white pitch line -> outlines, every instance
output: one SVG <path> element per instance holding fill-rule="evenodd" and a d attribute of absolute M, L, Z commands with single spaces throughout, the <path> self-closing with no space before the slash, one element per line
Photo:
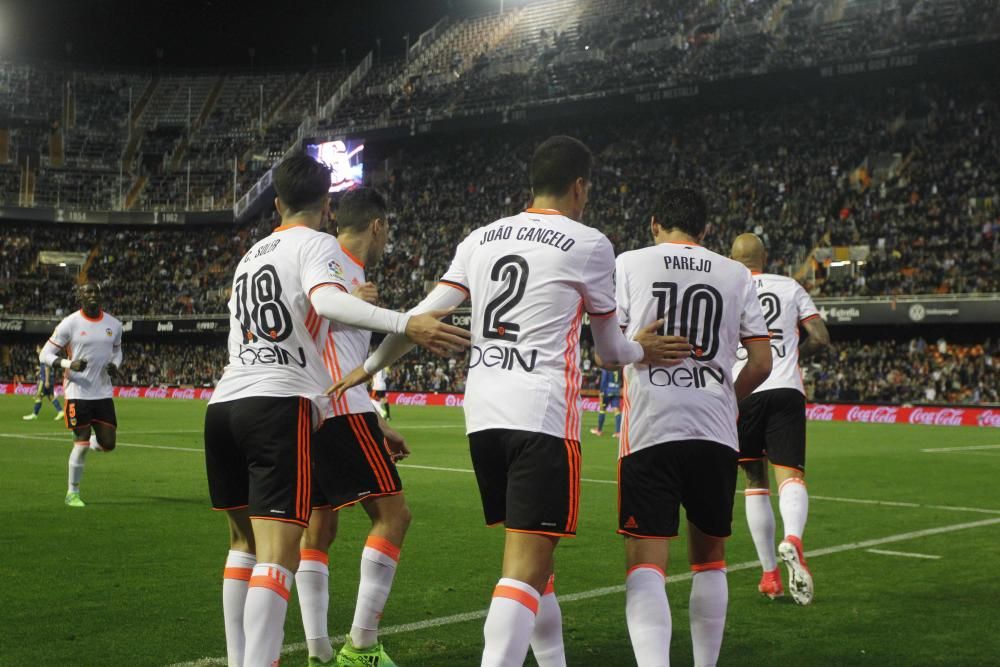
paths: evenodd
<path fill-rule="evenodd" d="M 902 541 L 992 525 L 1000 524 L 1000 517 L 915 531 L 854 543 L 848 543 L 804 552 L 810 558 L 856 550 Z M 390 635 L 423 630 L 431 628 L 461 623 L 486 617 L 487 610 L 479 610 L 392 626 L 380 630 L 379 635 Z M 621 593 L 625 591 L 625 586 L 620 584 L 559 596 L 560 604 Z M 169 667 L 213 667 L 226 664 L 226 657 L 215 657 L 174 664 Z M 759 561 L 755 560 L 727 566 L 728 571 L 732 572 L 760 567 Z M 307 647 L 304 641 L 284 646 L 280 654 L 285 655 L 301 651 Z M 692 571 L 666 577 L 667 584 L 692 579 Z"/>
<path fill-rule="evenodd" d="M 928 505 L 909 502 L 848 498 L 817 495 L 810 495 L 811 499 L 816 500 L 879 506 L 931 509 L 946 511 L 970 512 L 1000 515 L 1000 509 L 981 508 L 960 506 Z M 204 453 L 202 448 L 179 447 L 138 443 L 118 442 L 118 446 L 177 451 L 196 453 Z M 471 474 L 475 472 L 471 469 L 413 464 L 396 464 L 400 468 Z M 20 439 L 41 441 L 68 442 L 63 436 L 59 438 L 28 434 L 8 433 L 0 433 L 0 438 Z M 617 484 L 615 480 L 588 478 L 580 478 L 584 482 L 609 485 Z"/>
<path fill-rule="evenodd" d="M 925 453 L 955 453 L 968 451 L 981 450 L 1000 449 L 1000 444 L 995 444 L 991 445 L 966 446 L 958 447 L 932 448 L 921 449 L 920 452 Z"/>
<path fill-rule="evenodd" d="M 865 551 L 872 553 L 883 555 L 935 560 L 941 559 L 941 555 L 932 555 L 908 552 L 876 549 L 868 549 Z"/>

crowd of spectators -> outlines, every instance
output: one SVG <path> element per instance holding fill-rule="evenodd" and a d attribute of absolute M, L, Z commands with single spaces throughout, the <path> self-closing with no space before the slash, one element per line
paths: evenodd
<path fill-rule="evenodd" d="M 804 378 L 810 398 L 816 401 L 871 402 L 901 404 L 909 403 L 1000 404 L 1000 343 L 991 338 L 973 346 L 950 343 L 943 338 L 929 342 L 920 337 L 909 340 L 884 340 L 869 342 L 846 340 L 837 342 L 824 354 L 811 361 L 805 368 Z"/>
<path fill-rule="evenodd" d="M 809 400 L 820 402 L 865 402 L 899 404 L 938 403 L 961 404 L 1000 404 L 1000 343 L 991 338 L 977 344 L 955 344 L 942 338 L 931 341 L 915 338 L 910 340 L 836 340 L 829 350 L 803 365 L 804 382 Z M 159 386 L 213 387 L 227 362 L 225 341 L 217 338 L 211 342 L 124 341 L 124 359 L 118 384 L 145 387 Z M 464 391 L 468 360 L 467 356 L 441 358 L 417 349 L 388 369 L 388 387 L 393 391 L 460 393 Z M 28 342 L 0 345 L 0 381 L 33 383 L 37 369 L 36 347 Z M 581 366 L 584 390 L 595 391 L 599 386 L 600 371 L 593 362 L 589 344 L 583 345 Z"/>
<path fill-rule="evenodd" d="M 446 269 L 457 241 L 477 226 L 521 210 L 530 203 L 526 171 L 532 148 L 549 133 L 570 133 L 583 139 L 595 151 L 595 171 L 584 221 L 605 231 L 620 253 L 647 244 L 647 223 L 657 191 L 666 186 L 691 186 L 705 193 L 711 210 L 707 246 L 725 254 L 734 236 L 747 230 L 761 234 L 769 250 L 769 271 L 796 275 L 815 296 L 1000 292 L 1000 96 L 992 84 L 971 82 L 960 84 L 923 84 L 855 95 L 850 101 L 830 95 L 777 106 L 664 117 L 639 117 L 505 131 L 411 144 L 395 153 L 382 186 L 391 201 L 391 238 L 384 263 L 371 271 L 387 307 L 409 308 Z M 4 223 L 1 307 L 6 313 L 47 314 L 71 306 L 62 272 L 39 266 L 38 251 L 57 250 L 88 253 L 86 276 L 104 281 L 109 311 L 132 315 L 223 313 L 233 262 L 274 225 L 270 212 L 252 224 L 165 229 L 61 224 L 57 227 Z M 867 245 L 866 262 L 827 280 L 825 261 L 811 261 L 819 249 Z"/>

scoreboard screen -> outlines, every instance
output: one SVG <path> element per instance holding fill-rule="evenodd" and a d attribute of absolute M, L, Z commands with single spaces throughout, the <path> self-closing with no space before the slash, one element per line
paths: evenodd
<path fill-rule="evenodd" d="M 364 146 L 363 142 L 355 140 L 337 140 L 306 145 L 306 152 L 315 159 L 324 163 L 331 168 L 331 193 L 342 192 L 354 189 L 363 185 L 363 163 L 362 158 Z"/>

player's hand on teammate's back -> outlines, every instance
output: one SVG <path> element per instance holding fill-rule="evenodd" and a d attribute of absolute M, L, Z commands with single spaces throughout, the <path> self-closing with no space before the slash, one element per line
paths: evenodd
<path fill-rule="evenodd" d="M 338 400 L 342 397 L 345 392 L 352 387 L 370 382 L 372 378 L 371 374 L 366 373 L 363 366 L 359 366 L 343 377 L 326 391 L 327 395 L 335 395 Z"/>
<path fill-rule="evenodd" d="M 106 373 L 108 374 L 109 378 L 113 379 L 117 378 L 119 374 L 119 370 L 117 366 L 113 363 L 108 363 L 105 368 Z"/>
<path fill-rule="evenodd" d="M 359 285 L 351 292 L 351 295 L 376 306 L 378 299 L 378 290 L 376 285 L 371 282 L 366 282 Z"/>
<path fill-rule="evenodd" d="M 679 336 L 662 336 L 660 333 L 664 320 L 658 320 L 640 330 L 632 339 L 641 344 L 645 354 L 641 363 L 657 366 L 672 366 L 680 364 L 683 360 L 690 358 L 693 348 L 687 338 Z"/>
<path fill-rule="evenodd" d="M 447 356 L 452 353 L 463 351 L 470 346 L 471 333 L 467 330 L 441 322 L 440 319 L 451 313 L 453 309 L 433 311 L 422 314 L 411 316 L 406 327 L 406 335 L 413 342 L 441 356 Z"/>
<path fill-rule="evenodd" d="M 88 363 L 86 359 L 76 359 L 71 362 L 70 369 L 75 372 L 82 372 L 86 370 Z"/>
<path fill-rule="evenodd" d="M 384 420 L 380 419 L 380 423 L 386 443 L 387 448 L 391 458 L 394 463 L 407 458 L 411 453 L 407 446 L 405 439 L 401 434 L 384 423 Z"/>

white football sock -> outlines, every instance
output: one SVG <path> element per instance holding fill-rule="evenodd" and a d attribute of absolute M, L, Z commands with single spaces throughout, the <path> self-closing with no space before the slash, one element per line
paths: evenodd
<path fill-rule="evenodd" d="M 808 513 L 808 494 L 804 480 L 797 478 L 789 478 L 784 481 L 779 488 L 779 508 L 783 523 L 785 536 L 795 536 L 801 540 L 803 535 Z"/>
<path fill-rule="evenodd" d="M 669 650 L 672 632 L 672 620 L 665 585 L 665 573 L 658 567 L 651 564 L 639 564 L 630 569 L 626 579 L 626 620 L 634 653 L 638 667 L 669 667 Z"/>
<path fill-rule="evenodd" d="M 245 638 L 243 625 L 244 615 L 244 607 L 249 583 L 256 561 L 256 555 L 230 549 L 227 557 L 224 571 L 223 592 L 223 605 L 227 650 L 228 667 L 242 667 L 245 649 Z"/>
<path fill-rule="evenodd" d="M 379 625 L 387 599 L 390 593 L 400 554 L 400 548 L 384 538 L 369 535 L 362 555 L 360 568 L 361 572 L 355 613 L 350 634 L 352 644 L 357 648 L 367 648 L 377 643 Z"/>
<path fill-rule="evenodd" d="M 68 461 L 68 492 L 73 493 L 79 493 L 84 470 L 84 464 L 89 444 L 85 441 L 75 442 Z"/>
<path fill-rule="evenodd" d="M 334 656 L 328 630 L 329 582 L 328 554 L 323 551 L 303 548 L 300 553 L 300 563 L 295 578 L 301 613 L 309 657 L 314 657 L 324 662 L 328 661 Z"/>
<path fill-rule="evenodd" d="M 762 567 L 765 572 L 772 572 L 777 566 L 777 561 L 775 549 L 775 518 L 771 504 L 769 489 L 749 488 L 745 490 L 745 505 L 747 522 Z"/>
<path fill-rule="evenodd" d="M 283 630 L 290 592 L 294 579 L 293 574 L 287 569 L 276 563 L 258 563 L 253 569 L 246 598 L 244 616 L 244 630 L 246 638 L 246 647 L 243 667 L 272 667 L 279 659 L 284 635 Z"/>
<path fill-rule="evenodd" d="M 101 452 L 105 451 L 100 445 L 97 438 L 96 434 L 91 434 L 89 441 L 89 445 L 90 449 Z"/>
<path fill-rule="evenodd" d="M 695 571 L 693 578 L 689 609 L 691 633 L 693 645 L 695 667 L 716 667 L 723 638 L 728 601 L 728 589 L 724 560 L 719 562 L 691 566 Z"/>
<path fill-rule="evenodd" d="M 484 628 L 485 645 L 482 657 L 481 667 L 521 667 L 525 661 L 537 614 L 540 596 L 537 591 L 527 583 L 508 578 L 501 578 L 495 589 Z"/>
<path fill-rule="evenodd" d="M 561 610 L 554 591 L 554 575 L 549 578 L 545 592 L 541 597 L 534 627 L 530 640 L 530 646 L 536 661 L 540 667 L 566 667 L 565 652 L 562 633 L 562 621 Z"/>

